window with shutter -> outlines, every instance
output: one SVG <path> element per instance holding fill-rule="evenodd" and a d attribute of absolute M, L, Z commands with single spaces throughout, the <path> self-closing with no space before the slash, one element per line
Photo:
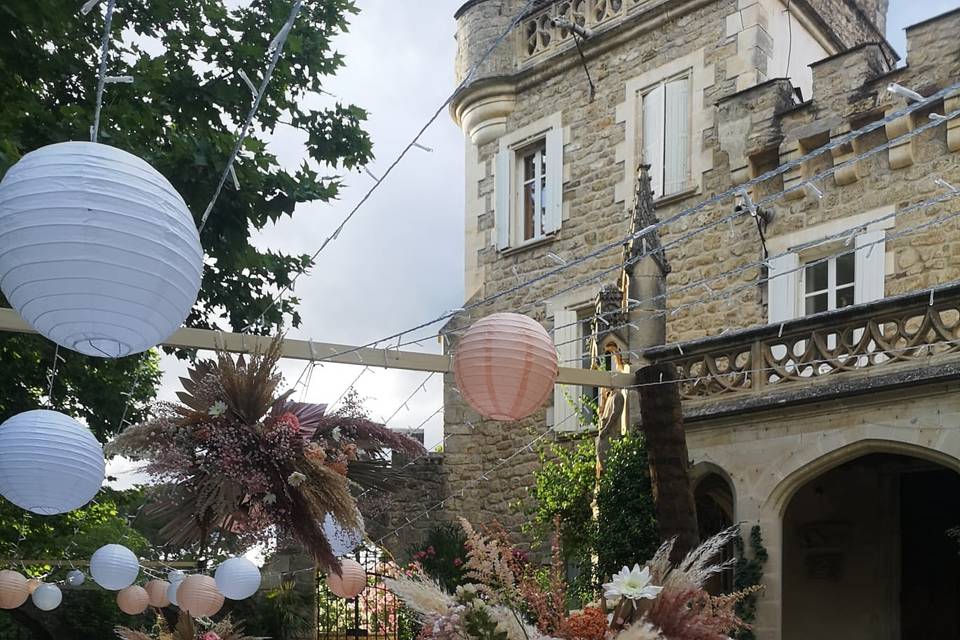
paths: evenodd
<path fill-rule="evenodd" d="M 495 237 L 498 250 L 504 250 L 538 242 L 559 231 L 562 221 L 563 167 L 563 134 L 559 113 L 518 130 L 501 138 L 499 151 L 496 157 L 495 180 Z"/>
<path fill-rule="evenodd" d="M 642 147 L 643 161 L 651 165 L 652 188 L 656 197 L 668 196 L 684 191 L 690 184 L 690 122 L 691 116 L 690 93 L 690 79 L 687 75 L 662 82 L 650 88 L 642 97 Z"/>
<path fill-rule="evenodd" d="M 554 341 L 557 349 L 561 367 L 574 367 L 579 365 L 581 341 L 577 311 L 562 309 L 554 312 Z M 579 387 L 567 385 L 556 385 L 554 391 L 553 414 L 553 427 L 559 431 L 574 431 L 580 429 L 580 423 L 577 411 L 577 403 L 579 399 Z"/>

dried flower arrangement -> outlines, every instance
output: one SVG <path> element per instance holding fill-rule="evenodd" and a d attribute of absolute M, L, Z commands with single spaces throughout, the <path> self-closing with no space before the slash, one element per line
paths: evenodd
<path fill-rule="evenodd" d="M 230 532 L 253 544 L 264 539 L 273 527 L 281 535 L 292 535 L 324 568 L 340 568 L 322 525 L 328 512 L 346 530 L 362 529 L 362 521 L 351 491 L 351 483 L 360 488 L 390 486 L 392 473 L 383 454 L 387 449 L 416 454 L 423 452 L 420 444 L 381 425 L 362 418 L 326 414 L 326 406 L 288 401 L 291 391 L 277 394 L 282 380 L 276 366 L 280 356 L 280 342 L 275 340 L 265 352 L 236 359 L 220 352 L 215 361 L 200 361 L 181 381 L 185 390 L 177 394 L 182 404 L 159 403 L 149 421 L 128 428 L 108 446 L 108 453 L 146 462 L 145 470 L 163 483 L 152 497 L 152 514 L 166 523 L 160 533 L 168 544 L 183 546 L 204 540 L 215 530 Z"/>
<path fill-rule="evenodd" d="M 234 623 L 229 617 L 215 624 L 202 624 L 195 620 L 185 613 L 181 613 L 175 628 L 172 633 L 164 632 L 154 635 L 120 626 L 114 629 L 117 636 L 123 640 L 267 640 L 244 635 L 242 626 Z"/>
<path fill-rule="evenodd" d="M 553 640 L 726 640 L 730 634 L 747 625 L 735 615 L 734 605 L 757 588 L 721 596 L 710 595 L 703 587 L 711 576 L 730 565 L 713 561 L 737 533 L 736 528 L 724 531 L 703 543 L 675 567 L 669 561 L 673 541 L 666 542 L 644 567 L 625 568 L 604 586 L 605 601 L 614 609 L 609 617 L 601 607 L 590 606 L 579 612 L 569 613 L 564 608 L 567 593 L 555 548 L 553 563 L 547 573 L 539 572 L 510 545 L 502 529 L 495 528 L 483 535 L 463 520 L 468 542 L 467 576 L 471 583 L 458 587 L 452 595 L 422 575 L 402 575 L 386 583 L 424 623 L 421 640 Z"/>

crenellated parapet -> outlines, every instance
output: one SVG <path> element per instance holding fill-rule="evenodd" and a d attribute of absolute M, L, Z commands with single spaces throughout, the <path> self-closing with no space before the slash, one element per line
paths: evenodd
<path fill-rule="evenodd" d="M 960 92 L 946 97 L 942 102 L 886 123 L 876 135 L 859 137 L 841 144 L 836 142 L 854 130 L 903 110 L 909 103 L 908 99 L 887 90 L 892 82 L 929 96 L 960 81 L 960 40 L 946 35 L 960 33 L 960 9 L 907 29 L 909 57 L 907 66 L 893 69 L 883 45 L 866 43 L 812 64 L 814 96 L 802 103 L 789 94 L 787 81 L 771 81 L 721 99 L 718 104 L 719 145 L 728 154 L 732 181 L 742 183 L 756 177 L 773 166 L 794 161 L 823 146 L 833 144 L 827 157 L 834 164 L 833 183 L 838 187 L 852 185 L 863 177 L 864 165 L 853 160 L 879 144 L 886 144 L 886 165 L 895 172 L 915 164 L 918 140 L 907 135 L 936 117 L 960 109 Z M 935 129 L 935 135 L 945 139 L 948 152 L 960 152 L 960 118 L 954 118 Z M 790 189 L 824 169 L 801 164 L 782 173 L 783 189 Z M 789 201 L 809 197 L 808 190 L 797 189 L 785 195 Z"/>

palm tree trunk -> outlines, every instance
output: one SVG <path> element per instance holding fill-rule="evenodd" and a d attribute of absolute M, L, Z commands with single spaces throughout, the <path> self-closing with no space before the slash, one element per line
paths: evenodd
<path fill-rule="evenodd" d="M 672 558 L 676 562 L 697 546 L 699 539 L 695 505 L 688 469 L 689 459 L 685 436 L 679 391 L 676 381 L 676 370 L 671 363 L 658 363 L 641 368 L 636 376 L 639 385 L 642 426 L 649 463 L 654 501 L 660 535 L 663 540 L 676 537 Z"/>

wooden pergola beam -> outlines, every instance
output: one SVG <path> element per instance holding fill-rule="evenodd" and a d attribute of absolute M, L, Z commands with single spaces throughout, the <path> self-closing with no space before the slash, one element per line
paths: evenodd
<path fill-rule="evenodd" d="M 389 349 L 360 348 L 348 345 L 284 338 L 282 342 L 282 357 L 289 359 L 427 372 L 448 373 L 453 371 L 451 356 Z M 252 353 L 265 350 L 272 341 L 272 337 L 187 328 L 182 328 L 162 344 L 168 347 L 195 350 L 221 350 L 234 353 Z M 628 373 L 599 371 L 566 367 L 560 367 L 557 384 L 615 388 L 624 388 L 636 384 L 633 375 Z M 37 333 L 12 309 L 0 309 L 0 331 L 22 333 Z"/>

